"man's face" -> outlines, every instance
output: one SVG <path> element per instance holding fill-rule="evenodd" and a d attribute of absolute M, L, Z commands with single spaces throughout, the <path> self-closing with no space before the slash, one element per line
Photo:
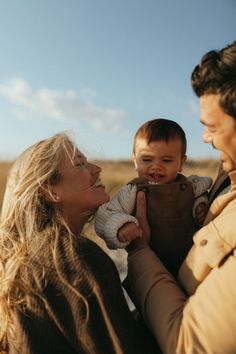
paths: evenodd
<path fill-rule="evenodd" d="M 200 97 L 200 120 L 204 127 L 203 139 L 205 143 L 211 143 L 213 147 L 219 150 L 222 163 L 224 169 L 227 173 L 236 169 L 236 120 L 231 116 L 225 113 L 222 109 L 219 104 L 219 95 L 213 94 L 205 95 Z"/>

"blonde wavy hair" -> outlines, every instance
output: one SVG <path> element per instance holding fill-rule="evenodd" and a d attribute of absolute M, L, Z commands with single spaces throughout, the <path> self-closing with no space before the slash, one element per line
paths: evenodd
<path fill-rule="evenodd" d="M 7 347 L 7 343 L 8 333 L 14 334 L 15 310 L 18 304 L 24 301 L 29 291 L 26 280 L 19 275 L 19 270 L 22 265 L 27 269 L 28 257 L 26 257 L 30 244 L 34 238 L 43 232 L 44 238 L 54 235 L 55 243 L 63 227 L 64 232 L 71 233 L 65 221 L 55 207 L 53 202 L 49 202 L 43 197 L 42 188 L 50 194 L 50 187 L 58 181 L 59 176 L 58 165 L 68 148 L 68 143 L 73 147 L 75 152 L 76 147 L 69 136 L 65 133 L 61 133 L 39 142 L 28 148 L 15 162 L 10 172 L 6 187 L 1 214 L 0 227 L 0 343 L 2 348 Z"/>

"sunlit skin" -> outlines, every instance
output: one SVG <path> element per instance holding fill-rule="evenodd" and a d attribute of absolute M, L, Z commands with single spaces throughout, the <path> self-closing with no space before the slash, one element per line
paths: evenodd
<path fill-rule="evenodd" d="M 72 155 L 72 151 L 68 150 L 70 155 L 64 154 L 58 168 L 61 178 L 59 182 L 53 186 L 53 192 L 54 200 L 71 229 L 75 234 L 79 234 L 84 224 L 87 220 L 96 210 L 100 205 L 110 200 L 109 197 L 105 190 L 105 187 L 101 184 L 100 176 L 101 168 L 94 164 L 88 162 L 85 156 L 78 150 L 76 150 L 75 156 Z"/>
<path fill-rule="evenodd" d="M 220 151 L 220 158 L 222 162 L 224 170 L 228 173 L 236 169 L 236 120 L 231 116 L 225 113 L 219 104 L 219 95 L 213 94 L 209 95 L 203 95 L 200 99 L 200 121 L 204 126 L 203 139 L 205 143 L 211 143 L 214 147 Z"/>
<path fill-rule="evenodd" d="M 137 138 L 135 145 L 135 152 L 133 157 L 135 166 L 139 177 L 144 177 L 148 179 L 148 181 L 156 183 L 162 183 L 166 184 L 171 183 L 175 180 L 179 172 L 181 172 L 184 163 L 186 159 L 185 154 L 183 157 L 182 148 L 182 144 L 180 138 L 175 138 L 171 139 L 167 142 L 163 140 L 159 141 L 154 141 L 148 144 L 146 139 L 141 138 Z"/>

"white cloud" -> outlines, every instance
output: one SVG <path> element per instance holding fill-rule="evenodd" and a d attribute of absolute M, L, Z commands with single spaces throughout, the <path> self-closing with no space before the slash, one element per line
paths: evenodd
<path fill-rule="evenodd" d="M 26 81 L 20 78 L 14 78 L 0 85 L 0 95 L 4 97 L 11 103 L 13 111 L 16 117 L 29 120 L 36 119 L 48 119 L 55 120 L 76 122 L 80 123 L 85 121 L 96 130 L 119 131 L 125 114 L 122 110 L 107 108 L 97 105 L 91 99 L 97 96 L 96 92 L 90 89 L 83 89 L 80 95 L 71 89 L 65 92 L 46 88 L 42 88 L 34 92 Z"/>

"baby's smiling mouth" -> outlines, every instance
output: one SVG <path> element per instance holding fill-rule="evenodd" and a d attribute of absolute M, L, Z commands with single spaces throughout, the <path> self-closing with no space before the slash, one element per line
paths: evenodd
<path fill-rule="evenodd" d="M 163 174 L 153 173 L 149 175 L 149 182 L 158 183 L 162 183 L 164 178 L 164 175 Z"/>

